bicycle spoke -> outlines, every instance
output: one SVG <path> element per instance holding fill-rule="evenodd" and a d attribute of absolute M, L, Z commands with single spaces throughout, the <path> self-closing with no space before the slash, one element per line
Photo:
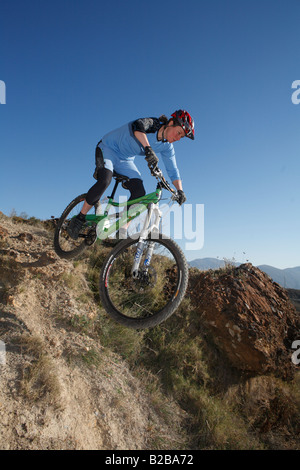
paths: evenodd
<path fill-rule="evenodd" d="M 170 301 L 175 295 L 179 281 L 179 272 L 175 258 L 170 250 L 159 242 L 155 242 L 150 268 L 144 264 L 147 251 L 147 242 L 145 245 L 143 255 L 141 259 L 139 274 L 138 278 L 133 278 L 131 274 L 131 269 L 136 252 L 137 242 L 133 242 L 131 246 L 116 256 L 110 267 L 106 282 L 108 295 L 111 302 L 118 311 L 123 315 L 129 318 L 147 318 L 161 311 Z"/>

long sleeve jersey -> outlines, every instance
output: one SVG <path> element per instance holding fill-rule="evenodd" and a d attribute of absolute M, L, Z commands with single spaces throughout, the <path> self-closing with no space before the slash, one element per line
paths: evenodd
<path fill-rule="evenodd" d="M 121 160 L 131 160 L 133 157 L 145 155 L 144 149 L 142 145 L 134 135 L 135 130 L 146 134 L 150 145 L 156 154 L 158 154 L 162 157 L 166 170 L 171 181 L 180 179 L 180 174 L 176 162 L 174 147 L 172 143 L 166 142 L 158 141 L 157 136 L 158 130 L 162 125 L 158 118 L 142 118 L 130 122 L 113 131 L 110 132 L 102 138 L 102 143 L 114 151 L 118 155 Z"/>

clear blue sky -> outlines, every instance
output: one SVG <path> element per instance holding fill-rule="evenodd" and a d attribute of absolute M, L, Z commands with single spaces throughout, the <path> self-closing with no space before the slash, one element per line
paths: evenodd
<path fill-rule="evenodd" d="M 0 79 L 6 83 L 6 105 L 0 105 L 0 210 L 9 215 L 12 210 L 41 218 L 59 215 L 71 199 L 91 187 L 95 145 L 105 133 L 130 120 L 147 116 L 170 115 L 176 108 L 185 108 L 194 116 L 196 127 L 196 141 L 185 139 L 175 145 L 178 164 L 189 204 L 205 204 L 205 240 L 203 250 L 185 252 L 189 260 L 207 256 L 232 258 L 257 264 L 270 264 L 280 268 L 300 266 L 299 176 L 300 172 L 300 106 L 292 103 L 292 81 L 300 80 L 299 37 L 300 2 L 296 0 L 246 0 L 136 1 L 64 0 L 40 1 L 0 0 Z M 146 190 L 153 190 L 153 182 L 142 161 L 138 165 L 143 172 Z"/>

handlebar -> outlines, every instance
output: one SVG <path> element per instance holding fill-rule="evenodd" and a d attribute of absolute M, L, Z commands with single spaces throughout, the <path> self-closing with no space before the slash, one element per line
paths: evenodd
<path fill-rule="evenodd" d="M 178 201 L 177 192 L 172 188 L 163 175 L 161 168 L 160 170 L 157 166 L 153 168 L 150 168 L 151 174 L 153 176 L 158 180 L 158 186 L 167 190 L 172 193 L 172 200 L 179 202 Z"/>
<path fill-rule="evenodd" d="M 151 175 L 155 177 L 161 184 L 163 188 L 171 192 L 171 193 L 175 193 L 175 192 L 168 182 L 166 180 L 163 175 L 162 170 L 161 170 L 157 167 L 153 168 L 151 168 Z"/>

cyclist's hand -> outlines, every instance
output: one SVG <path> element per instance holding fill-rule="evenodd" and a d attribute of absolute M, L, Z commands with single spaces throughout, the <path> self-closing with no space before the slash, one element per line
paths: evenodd
<path fill-rule="evenodd" d="M 148 164 L 149 168 L 155 168 L 157 165 L 159 160 L 152 148 L 150 146 L 146 146 L 144 150 L 145 150 L 145 158 Z"/>
<path fill-rule="evenodd" d="M 177 193 L 177 201 L 179 205 L 181 205 L 186 201 L 186 197 L 184 192 L 182 191 L 184 190 L 178 190 Z"/>

